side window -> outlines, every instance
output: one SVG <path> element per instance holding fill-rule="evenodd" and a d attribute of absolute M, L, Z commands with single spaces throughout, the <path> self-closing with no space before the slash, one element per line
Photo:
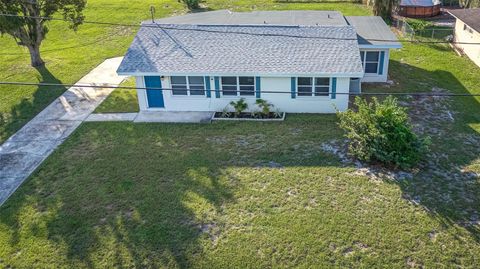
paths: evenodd
<path fill-rule="evenodd" d="M 239 77 L 239 83 L 240 95 L 243 96 L 253 96 L 255 92 L 255 81 L 254 77 Z"/>
<path fill-rule="evenodd" d="M 187 89 L 188 89 L 187 85 L 187 81 L 185 76 L 172 76 L 171 78 L 171 82 L 172 94 L 175 95 L 188 95 Z"/>
<path fill-rule="evenodd" d="M 187 77 L 183 76 L 171 76 L 171 82 L 172 94 L 176 96 L 205 96 L 205 91 L 204 78 L 201 76 L 191 76 Z"/>
<path fill-rule="evenodd" d="M 237 77 L 221 77 L 222 90 L 222 94 L 226 96 L 236 96 L 237 94 Z"/>
<path fill-rule="evenodd" d="M 365 73 L 373 74 L 377 74 L 378 73 L 379 61 L 379 52 L 375 51 L 376 52 L 366 52 L 365 61 Z"/>
<path fill-rule="evenodd" d="M 330 77 L 318 77 L 314 78 L 310 77 L 297 77 L 297 96 L 329 96 L 330 88 Z"/>
<path fill-rule="evenodd" d="M 221 77 L 221 84 L 222 94 L 225 96 L 255 96 L 255 77 Z"/>
<path fill-rule="evenodd" d="M 330 85 L 330 78 L 315 78 L 315 96 L 327 96 L 329 95 Z"/>
<path fill-rule="evenodd" d="M 204 81 L 204 77 L 200 76 L 190 76 L 189 78 L 188 76 L 189 83 L 190 95 L 194 95 L 199 96 L 205 95 L 205 88 Z"/>
<path fill-rule="evenodd" d="M 298 77 L 297 82 L 297 95 L 300 96 L 312 96 L 312 92 L 313 84 L 312 78 L 308 77 Z"/>

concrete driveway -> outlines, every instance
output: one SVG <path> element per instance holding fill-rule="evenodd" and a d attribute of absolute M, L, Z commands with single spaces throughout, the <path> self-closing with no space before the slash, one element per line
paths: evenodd
<path fill-rule="evenodd" d="M 114 89 L 98 88 L 72 87 L 54 101 L 21 129 L 0 146 L 0 206 L 4 203 L 8 198 L 23 182 L 97 107 Z M 115 86 L 120 84 L 125 78 L 115 73 L 123 57 L 119 57 L 106 60 L 75 84 L 90 84 Z"/>

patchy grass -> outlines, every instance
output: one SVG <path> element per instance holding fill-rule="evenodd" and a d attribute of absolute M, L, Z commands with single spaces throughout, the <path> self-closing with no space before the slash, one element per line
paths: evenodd
<path fill-rule="evenodd" d="M 63 83 L 69 84 L 74 83 L 107 58 L 124 55 L 136 32 L 134 28 L 127 27 L 86 24 L 80 26 L 78 31 L 74 32 L 69 29 L 67 23 L 56 21 L 49 22 L 50 30 L 41 48 L 43 58 L 46 62 L 46 67 L 38 69 L 30 67 L 28 53 L 26 49 L 17 45 L 9 35 L 0 36 L 0 81 L 40 82 Z M 44 108 L 67 89 L 60 87 L 24 87 L 0 86 L 0 143 L 4 141 Z M 178 0 L 153 0 L 147 3 L 141 0 L 88 0 L 84 14 L 87 20 L 131 24 L 138 24 L 142 21 L 150 18 L 149 6 L 153 4 L 156 8 L 156 18 L 186 13 L 186 9 Z M 347 15 L 366 15 L 371 14 L 369 9 L 359 4 L 330 2 L 326 3 L 279 3 L 274 0 L 250 1 L 211 0 L 203 2 L 204 10 L 211 10 L 228 8 L 244 11 L 259 9 L 317 9 L 338 10 Z M 129 94 L 125 92 L 113 95 L 118 100 Z"/>
<path fill-rule="evenodd" d="M 331 141 L 341 136 L 334 116 L 304 115 L 289 115 L 284 123 L 263 123 L 219 122 L 207 125 L 175 124 L 89 123 L 84 125 L 52 155 L 0 210 L 0 256 L 5 266 L 28 267 L 45 267 L 53 264 L 59 267 L 294 267 L 331 266 L 346 267 L 476 267 L 480 253 L 480 181 L 480 134 L 479 98 L 470 97 L 445 98 L 402 98 L 402 104 L 410 108 L 412 121 L 417 131 L 432 138 L 431 152 L 427 160 L 409 175 L 401 174 L 397 177 L 380 176 L 367 167 L 359 169 L 330 153 Z M 392 53 L 391 70 L 393 85 L 367 85 L 366 91 L 379 91 L 479 93 L 478 67 L 465 58 L 457 57 L 448 47 L 405 44 L 403 49 Z"/>
<path fill-rule="evenodd" d="M 132 89 L 115 89 L 107 98 L 107 99 L 98 106 L 94 112 L 95 113 L 105 113 L 128 112 L 139 112 L 138 100 L 136 90 Z M 135 80 L 132 76 L 120 84 L 122 86 L 131 87 L 135 87 Z"/>
<path fill-rule="evenodd" d="M 167 124 L 85 123 L 19 189 L 0 210 L 0 266 L 5 267 L 292 267 L 476 267 L 480 253 L 480 188 L 478 175 L 480 171 L 480 98 L 454 97 L 445 99 L 402 98 L 403 104 L 411 108 L 412 120 L 418 131 L 432 137 L 432 151 L 427 161 L 409 177 L 391 180 L 374 178 L 334 155 L 324 151 L 324 145 L 341 136 L 334 115 L 289 115 L 284 123 L 219 122 L 212 124 Z M 406 44 L 403 49 L 393 52 L 390 71 L 394 85 L 366 86 L 365 91 L 380 91 L 480 93 L 479 68 L 467 59 L 456 56 L 448 47 Z M 106 102 L 105 107 L 117 109 L 133 102 Z M 219 9 L 220 1 L 207 1 L 208 6 Z M 252 5 L 243 1 L 228 1 L 233 5 Z M 450 111 L 453 119 L 445 114 L 446 110 Z M 346 9 L 356 5 L 341 5 Z M 259 6 L 268 2 L 256 1 Z"/>
<path fill-rule="evenodd" d="M 334 116 L 290 115 L 285 123 L 238 123 L 220 122 L 206 125 L 184 124 L 85 123 L 6 203 L 0 212 L 0 254 L 4 266 L 23 267 L 42 267 L 54 265 L 60 267 L 293 267 L 330 266 L 353 267 L 407 267 L 413 264 L 429 267 L 444 266 L 474 266 L 480 253 L 478 231 L 449 209 L 468 197 L 473 200 L 471 206 L 478 206 L 479 183 L 471 180 L 463 196 L 450 194 L 451 204 L 428 204 L 423 199 L 415 204 L 418 190 L 408 187 L 421 179 L 399 181 L 380 181 L 356 174 L 353 166 L 340 162 L 336 157 L 322 150 L 322 144 L 341 135 Z M 432 191 L 432 198 L 442 198 Z M 436 187 L 448 189 L 448 184 Z"/>

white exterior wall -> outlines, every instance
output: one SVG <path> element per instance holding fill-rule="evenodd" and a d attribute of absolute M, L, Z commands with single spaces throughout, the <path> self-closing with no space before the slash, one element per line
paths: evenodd
<path fill-rule="evenodd" d="M 476 43 L 480 43 L 480 34 L 470 27 L 473 33 L 471 33 L 468 31 L 464 30 L 464 24 L 461 20 L 457 19 L 455 26 L 455 31 L 454 35 L 455 37 L 455 41 L 460 42 Z M 473 44 L 456 44 L 456 46 L 463 50 L 463 51 L 476 65 L 480 66 L 480 46 Z"/>
<path fill-rule="evenodd" d="M 343 111 L 348 108 L 348 94 L 337 94 L 340 93 L 349 93 L 350 78 L 337 78 L 336 89 L 336 99 L 331 99 L 331 96 L 306 97 L 302 97 L 291 98 L 291 77 L 261 77 L 261 94 L 260 98 L 268 101 L 274 105 L 274 109 L 278 109 L 282 112 L 295 113 L 335 113 L 336 109 Z M 210 81 L 212 93 L 210 98 L 203 96 L 173 96 L 171 91 L 163 91 L 163 95 L 165 108 L 148 108 L 146 90 L 142 89 L 137 90 L 139 102 L 140 110 L 156 111 L 221 111 L 228 106 L 230 102 L 239 100 L 242 97 L 222 96 L 216 98 L 214 90 L 215 86 L 214 78 L 210 76 Z M 256 108 L 255 102 L 256 96 L 243 96 L 249 105 L 249 111 Z M 169 76 L 165 76 L 162 80 L 162 88 L 167 89 L 171 89 Z M 136 77 L 137 85 L 138 88 L 144 88 L 145 86 L 143 77 Z M 281 91 L 286 93 L 263 93 L 263 91 Z"/>
<path fill-rule="evenodd" d="M 366 51 L 364 52 L 371 51 L 381 51 L 385 52 L 385 55 L 383 63 L 383 71 L 382 75 L 376 74 L 369 74 L 365 73 L 364 76 L 361 81 L 364 82 L 385 82 L 388 80 L 389 60 L 389 49 L 377 49 L 371 48 L 373 49 L 364 48 L 360 48 L 360 51 Z"/>

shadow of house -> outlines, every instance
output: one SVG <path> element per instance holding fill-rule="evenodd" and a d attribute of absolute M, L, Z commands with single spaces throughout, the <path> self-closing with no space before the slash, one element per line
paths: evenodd
<path fill-rule="evenodd" d="M 1 126 L 0 127 L 0 141 L 5 140 L 12 135 L 47 106 L 56 98 L 62 94 L 67 89 L 62 86 L 17 86 L 21 89 L 28 89 L 28 87 L 36 87 L 31 100 L 27 99 L 23 99 L 17 104 L 11 108 L 10 114 L 5 116 L 0 122 Z M 59 84 L 63 83 L 51 73 L 46 66 L 36 68 L 38 72 L 37 78 L 40 83 L 51 83 Z"/>

